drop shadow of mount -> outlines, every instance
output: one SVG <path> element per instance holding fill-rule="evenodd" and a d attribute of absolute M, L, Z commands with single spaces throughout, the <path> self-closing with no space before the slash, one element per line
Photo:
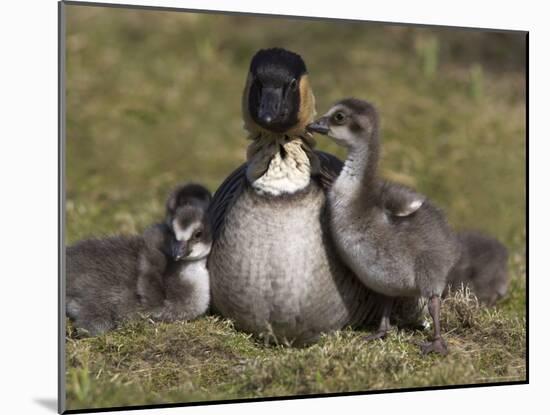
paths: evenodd
<path fill-rule="evenodd" d="M 35 397 L 34 402 L 47 409 L 55 413 L 57 413 L 58 410 L 57 399 L 53 398 L 36 398 Z"/>

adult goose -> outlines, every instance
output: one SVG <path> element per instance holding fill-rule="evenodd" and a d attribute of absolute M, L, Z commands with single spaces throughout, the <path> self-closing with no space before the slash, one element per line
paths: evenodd
<path fill-rule="evenodd" d="M 304 61 L 298 54 L 278 48 L 257 51 L 252 60 L 242 99 L 242 109 L 245 126 L 251 141 L 247 151 L 247 161 L 231 174 L 216 191 L 211 206 L 214 241 L 208 265 L 210 271 L 213 308 L 235 322 L 237 328 L 277 342 L 300 344 L 313 342 L 322 333 L 361 323 L 380 309 L 378 297 L 364 286 L 339 259 L 330 236 L 325 210 L 326 191 L 343 166 L 335 156 L 313 150 L 314 142 L 305 127 L 314 120 L 315 103 Z"/>

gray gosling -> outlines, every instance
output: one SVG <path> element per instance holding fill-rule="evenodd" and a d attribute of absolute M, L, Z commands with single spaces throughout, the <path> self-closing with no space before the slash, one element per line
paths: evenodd
<path fill-rule="evenodd" d="M 446 286 L 449 272 L 458 259 L 458 247 L 455 235 L 448 225 L 444 213 L 422 195 L 406 187 L 379 179 L 377 175 L 377 166 L 379 155 L 378 117 L 375 109 L 370 103 L 355 99 L 344 99 L 336 104 L 322 117 L 308 126 L 308 130 L 327 135 L 349 151 L 343 169 L 327 195 L 330 214 L 330 228 L 338 251 L 344 261 L 367 287 L 386 296 L 379 328 L 375 334 L 368 336 L 366 340 L 385 337 L 390 328 L 390 317 L 395 297 L 423 297 L 428 299 L 428 309 L 434 324 L 433 341 L 420 345 L 424 354 L 431 352 L 447 354 L 447 346 L 441 335 L 440 322 L 440 298 Z"/>
<path fill-rule="evenodd" d="M 457 234 L 461 248 L 461 256 L 449 274 L 448 285 L 451 291 L 458 289 L 463 285 L 468 286 L 479 300 L 487 306 L 492 306 L 506 295 L 509 283 L 507 267 L 508 255 L 506 247 L 495 238 L 476 231 L 462 231 Z"/>
<path fill-rule="evenodd" d="M 167 199 L 165 222 L 148 227 L 142 235 L 126 236 L 116 236 L 99 239 L 82 240 L 67 248 L 67 292 L 66 313 L 78 330 L 94 336 L 113 329 L 125 321 L 134 318 L 139 314 L 149 315 L 154 319 L 164 321 L 191 320 L 207 312 L 210 300 L 209 276 L 206 265 L 212 242 L 211 231 L 207 218 L 207 211 L 211 198 L 209 191 L 200 185 L 191 184 L 177 187 Z"/>

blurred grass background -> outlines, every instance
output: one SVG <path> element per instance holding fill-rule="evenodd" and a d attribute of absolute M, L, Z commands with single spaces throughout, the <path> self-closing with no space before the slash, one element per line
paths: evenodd
<path fill-rule="evenodd" d="M 279 46 L 300 53 L 306 61 L 320 114 L 334 101 L 348 95 L 368 99 L 378 107 L 382 121 L 382 171 L 387 178 L 412 185 L 445 208 L 454 227 L 481 229 L 498 237 L 510 249 L 511 292 L 495 311 L 479 311 L 490 327 L 500 320 L 505 333 L 496 332 L 480 341 L 468 337 L 471 350 L 461 354 L 466 336 L 455 338 L 456 355 L 445 360 L 418 358 L 416 348 L 403 345 L 402 334 L 369 350 L 346 350 L 356 346 L 354 333 L 336 333 L 322 344 L 305 350 L 266 348 L 217 319 L 208 318 L 187 324 L 133 327 L 95 339 L 76 340 L 68 337 L 68 408 L 251 396 L 267 396 L 436 384 L 465 383 L 525 378 L 525 334 L 523 325 L 525 316 L 525 162 L 526 158 L 525 109 L 525 34 L 515 33 L 426 28 L 380 24 L 151 11 L 70 5 L 66 7 L 67 166 L 66 234 L 68 243 L 94 235 L 137 232 L 162 217 L 164 200 L 171 187 L 182 181 L 201 181 L 214 192 L 223 179 L 244 160 L 247 143 L 241 121 L 240 100 L 251 56 L 260 48 Z M 154 342 L 160 329 L 159 341 L 187 338 L 184 348 L 192 344 L 193 370 L 176 364 L 183 349 L 163 355 L 175 366 L 163 371 L 164 359 L 148 359 L 146 369 L 131 359 L 167 344 Z M 358 376 L 369 364 L 380 365 L 385 368 L 378 379 Z M 343 157 L 342 149 L 320 137 L 317 147 Z M 206 352 L 223 337 L 223 353 L 211 360 Z M 344 353 L 327 368 L 326 348 Z M 318 362 L 320 372 L 309 374 L 302 359 Z M 112 353 L 111 344 L 134 350 L 123 355 Z M 368 353 L 368 362 L 357 363 L 356 353 Z M 250 375 L 240 388 L 235 373 Z M 241 362 L 253 357 L 255 364 L 239 370 Z M 278 379 L 255 379 L 267 370 Z M 499 353 L 483 348 L 492 338 Z M 516 332 L 513 345 L 500 337 Z M 494 352 L 508 363 L 504 366 L 494 360 Z M 340 381 L 325 382 L 327 373 Z M 397 366 L 410 364 L 404 372 Z M 452 366 L 462 362 L 461 370 Z"/>

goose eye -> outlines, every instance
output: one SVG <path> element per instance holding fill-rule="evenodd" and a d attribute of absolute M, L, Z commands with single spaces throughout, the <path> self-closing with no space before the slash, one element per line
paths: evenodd
<path fill-rule="evenodd" d="M 333 116 L 333 121 L 339 124 L 342 124 L 344 121 L 346 117 L 344 113 L 340 111 L 337 111 Z"/>
<path fill-rule="evenodd" d="M 295 91 L 297 88 L 297 80 L 295 79 L 293 79 L 290 84 L 290 86 L 291 90 Z"/>

